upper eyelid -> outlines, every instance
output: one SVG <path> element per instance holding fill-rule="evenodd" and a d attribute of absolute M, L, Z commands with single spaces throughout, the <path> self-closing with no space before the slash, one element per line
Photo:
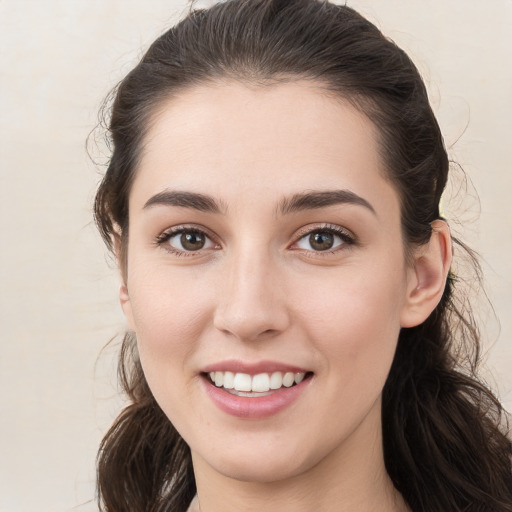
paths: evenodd
<path fill-rule="evenodd" d="M 322 224 L 304 226 L 304 227 L 297 230 L 294 236 L 294 241 L 297 241 L 305 236 L 306 236 L 317 231 L 329 231 L 337 234 L 341 233 L 352 239 L 356 240 L 356 237 L 352 231 L 342 226 L 334 224 L 326 223 L 320 223 Z"/>
<path fill-rule="evenodd" d="M 192 232 L 198 232 L 203 233 L 207 236 L 212 239 L 218 239 L 219 237 L 215 235 L 212 231 L 204 226 L 195 224 L 182 224 L 170 227 L 169 227 L 164 230 L 158 235 L 157 234 L 157 239 L 162 238 L 166 236 L 172 236 L 180 233 L 189 231 Z"/>

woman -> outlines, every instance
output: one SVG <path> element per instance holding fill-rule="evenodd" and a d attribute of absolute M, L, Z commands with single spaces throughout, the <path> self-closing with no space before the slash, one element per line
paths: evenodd
<path fill-rule="evenodd" d="M 438 208 L 449 167 L 443 140 L 417 70 L 405 54 L 351 8 L 313 0 L 231 0 L 194 13 L 156 40 L 138 65 L 116 88 L 110 126 L 114 152 L 96 198 L 95 212 L 100 231 L 119 262 L 123 282 L 119 296 L 130 327 L 121 352 L 120 379 L 131 401 L 105 436 L 99 454 L 98 478 L 100 503 L 104 511 L 357 510 L 402 511 L 512 511 L 511 444 L 505 433 L 501 405 L 474 375 L 477 360 L 460 360 L 460 346 L 478 347 L 478 335 L 470 315 L 456 307 L 456 277 L 450 274 L 453 241 Z"/>

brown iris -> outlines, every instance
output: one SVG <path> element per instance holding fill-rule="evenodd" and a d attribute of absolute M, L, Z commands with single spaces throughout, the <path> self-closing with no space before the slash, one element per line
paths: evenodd
<path fill-rule="evenodd" d="M 316 232 L 309 235 L 309 242 L 311 246 L 314 250 L 321 251 L 329 250 L 333 247 L 334 243 L 334 234 L 327 232 Z"/>
<path fill-rule="evenodd" d="M 187 232 L 181 234 L 180 241 L 182 246 L 185 250 L 194 251 L 200 250 L 205 246 L 206 238 L 204 234 L 197 232 Z"/>

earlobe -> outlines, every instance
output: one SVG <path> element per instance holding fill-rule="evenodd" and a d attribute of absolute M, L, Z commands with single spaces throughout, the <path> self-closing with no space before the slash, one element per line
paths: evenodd
<path fill-rule="evenodd" d="M 129 326 L 131 330 L 135 332 L 135 327 L 133 319 L 133 314 L 132 309 L 131 302 L 127 286 L 124 284 L 122 284 L 119 291 L 120 303 L 123 311 L 127 320 Z"/>
<path fill-rule="evenodd" d="M 425 321 L 438 304 L 443 294 L 452 259 L 453 251 L 449 227 L 445 221 L 437 220 L 432 223 L 432 232 L 429 242 L 418 249 L 414 257 L 413 267 L 410 272 L 406 300 L 402 313 L 401 322 L 401 327 L 413 327 Z"/>

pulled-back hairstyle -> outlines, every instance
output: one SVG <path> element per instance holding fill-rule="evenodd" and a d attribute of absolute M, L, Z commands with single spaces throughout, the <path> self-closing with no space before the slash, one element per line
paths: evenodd
<path fill-rule="evenodd" d="M 374 123 L 379 133 L 379 150 L 387 172 L 400 197 L 404 241 L 407 248 L 429 241 L 432 222 L 440 217 L 439 201 L 447 180 L 449 163 L 440 130 L 429 104 L 426 90 L 418 71 L 407 55 L 370 23 L 351 8 L 317 0 L 228 0 L 205 10 L 195 10 L 153 43 L 138 65 L 118 84 L 111 112 L 109 134 L 113 150 L 109 165 L 95 199 L 95 219 L 109 249 L 118 241 L 120 269 L 126 271 L 126 244 L 129 228 L 128 201 L 143 142 L 154 115 L 163 102 L 196 84 L 234 80 L 266 87 L 286 80 L 310 80 L 322 86 L 326 92 L 347 100 Z M 401 329 L 395 358 L 383 392 L 382 421 L 385 464 L 394 485 L 414 512 L 512 511 L 512 446 L 507 436 L 504 412 L 494 395 L 474 376 L 479 356 L 479 335 L 463 299 L 456 300 L 457 277 L 450 274 L 440 303 L 423 325 Z M 196 491 L 189 448 L 154 400 L 142 371 L 133 334 L 128 332 L 123 341 L 119 369 L 119 379 L 130 400 L 102 441 L 98 457 L 98 494 L 101 510 L 111 512 L 184 512 Z"/>

